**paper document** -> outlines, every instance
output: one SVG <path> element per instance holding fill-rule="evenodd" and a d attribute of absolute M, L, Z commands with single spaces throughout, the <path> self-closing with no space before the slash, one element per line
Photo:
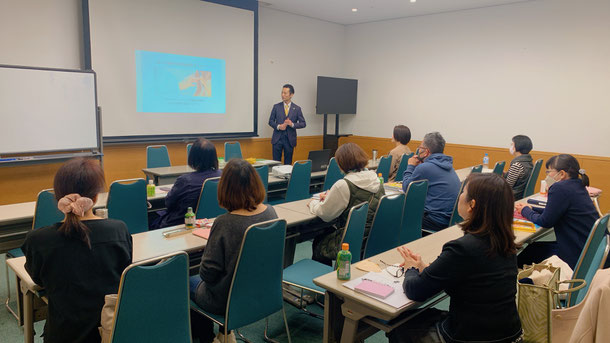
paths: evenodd
<path fill-rule="evenodd" d="M 344 286 L 352 290 L 358 285 L 362 283 L 363 279 L 370 280 L 374 282 L 385 284 L 394 288 L 394 292 L 386 298 L 382 299 L 364 294 L 363 295 L 371 298 L 396 308 L 401 308 L 413 302 L 412 300 L 408 299 L 403 290 L 402 285 L 405 277 L 397 278 L 392 276 L 386 272 L 377 273 L 373 272 L 369 272 L 363 276 L 344 283 L 343 286 Z"/>

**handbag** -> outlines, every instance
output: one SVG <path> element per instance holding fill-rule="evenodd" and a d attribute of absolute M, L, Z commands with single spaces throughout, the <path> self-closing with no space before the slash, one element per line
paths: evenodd
<path fill-rule="evenodd" d="M 104 297 L 105 302 L 101 312 L 101 317 L 100 322 L 101 326 L 98 328 L 100 333 L 102 343 L 110 343 L 114 324 L 115 311 L 117 303 L 118 295 L 116 294 L 109 294 Z"/>
<path fill-rule="evenodd" d="M 560 269 L 547 264 L 535 264 L 531 266 L 524 266 L 524 269 L 518 273 L 517 294 L 517 303 L 518 311 L 524 334 L 524 342 L 551 343 L 552 323 L 552 311 L 555 309 L 561 309 L 562 307 L 559 295 L 572 292 L 585 287 L 587 281 L 579 279 L 560 281 Z M 534 271 L 540 272 L 545 270 L 549 271 L 552 275 L 544 285 L 538 285 L 522 282 L 522 280 L 531 276 Z M 559 285 L 563 283 L 580 283 L 580 285 L 563 290 L 559 290 Z"/>

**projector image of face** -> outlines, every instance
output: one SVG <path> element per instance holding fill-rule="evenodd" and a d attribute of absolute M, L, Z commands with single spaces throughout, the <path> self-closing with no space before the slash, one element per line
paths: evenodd
<path fill-rule="evenodd" d="M 197 87 L 193 95 L 194 96 L 207 97 L 211 96 L 211 71 L 194 71 L 196 72 L 188 76 L 179 83 L 179 89 L 181 90 L 186 89 L 192 87 Z"/>

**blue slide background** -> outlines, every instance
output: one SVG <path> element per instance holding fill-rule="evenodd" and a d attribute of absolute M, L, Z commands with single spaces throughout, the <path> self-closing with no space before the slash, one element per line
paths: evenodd
<path fill-rule="evenodd" d="M 225 113 L 226 109 L 225 60 L 209 58 L 136 50 L 137 102 L 137 112 L 165 113 Z M 178 85 L 184 80 L 197 71 L 209 71 L 211 75 L 211 96 L 195 96 L 196 86 L 191 86 L 181 90 Z"/>

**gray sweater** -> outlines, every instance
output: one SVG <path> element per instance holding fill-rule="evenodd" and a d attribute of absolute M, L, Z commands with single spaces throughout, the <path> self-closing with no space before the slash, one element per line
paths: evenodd
<path fill-rule="evenodd" d="M 224 314 L 228 298 L 229 291 L 245 231 L 250 225 L 278 218 L 273 206 L 267 205 L 267 210 L 252 216 L 245 216 L 228 213 L 217 217 L 211 229 L 211 233 L 202 257 L 199 274 L 202 280 L 197 289 L 195 302 L 204 310 L 217 314 Z"/>

